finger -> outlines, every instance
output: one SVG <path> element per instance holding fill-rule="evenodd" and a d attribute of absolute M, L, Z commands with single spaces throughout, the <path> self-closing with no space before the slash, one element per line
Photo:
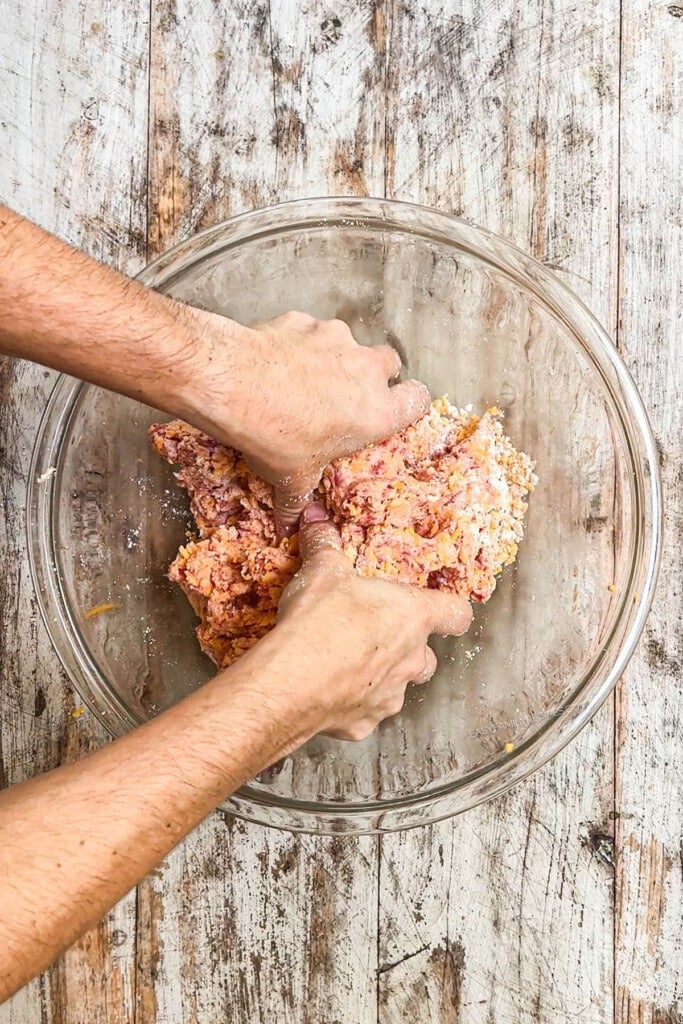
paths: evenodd
<path fill-rule="evenodd" d="M 392 381 L 399 377 L 402 367 L 401 357 L 391 345 L 380 345 L 374 347 L 373 350 L 380 359 L 387 381 Z"/>
<path fill-rule="evenodd" d="M 400 713 L 404 709 L 406 692 L 404 687 L 399 694 L 395 696 L 393 700 L 387 705 L 383 717 L 384 718 L 392 717 Z"/>
<path fill-rule="evenodd" d="M 413 681 L 418 684 L 425 684 L 432 678 L 436 671 L 438 664 L 436 656 L 433 650 L 428 646 L 425 647 L 425 666 L 422 671 Z"/>
<path fill-rule="evenodd" d="M 275 488 L 274 497 L 274 514 L 276 530 L 278 537 L 289 537 L 297 531 L 300 517 L 305 506 L 310 499 L 310 494 L 294 495 L 280 488 Z"/>
<path fill-rule="evenodd" d="M 299 552 L 304 563 L 321 554 L 327 552 L 342 554 L 341 539 L 338 529 L 332 521 L 326 508 L 319 502 L 314 502 L 307 505 L 301 517 L 299 536 Z"/>
<path fill-rule="evenodd" d="M 434 590 L 417 590 L 418 600 L 422 601 L 426 606 L 430 632 L 442 635 L 459 635 L 467 631 L 472 621 L 472 609 L 470 603 L 461 596 L 449 592 Z"/>
<path fill-rule="evenodd" d="M 395 432 L 402 430 L 426 414 L 430 409 L 431 398 L 428 388 L 421 381 L 411 380 L 396 385 L 390 388 L 390 400 L 392 408 Z"/>

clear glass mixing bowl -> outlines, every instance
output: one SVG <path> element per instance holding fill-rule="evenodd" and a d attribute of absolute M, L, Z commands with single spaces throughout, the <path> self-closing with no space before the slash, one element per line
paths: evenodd
<path fill-rule="evenodd" d="M 434 393 L 479 410 L 495 402 L 505 410 L 507 433 L 537 461 L 539 485 L 530 502 L 526 535 L 516 565 L 504 572 L 491 602 L 476 608 L 472 631 L 460 639 L 435 641 L 440 668 L 432 684 L 411 691 L 404 711 L 359 745 L 318 737 L 286 761 L 279 773 L 266 772 L 241 789 L 225 806 L 250 820 L 295 829 L 356 832 L 404 828 L 452 815 L 502 792 L 557 753 L 593 715 L 623 670 L 643 627 L 656 577 L 660 527 L 660 489 L 655 448 L 641 400 L 611 341 L 581 302 L 537 262 L 488 232 L 432 210 L 379 200 L 325 199 L 291 203 L 234 218 L 173 249 L 145 270 L 140 280 L 163 292 L 248 323 L 294 308 L 347 321 L 360 343 L 394 343 L 404 357 L 407 375 L 422 378 Z M 102 390 L 62 377 L 49 401 L 36 444 L 28 491 L 28 523 L 32 570 L 44 619 L 61 660 L 79 692 L 116 735 L 171 705 L 210 677 L 213 665 L 199 653 L 188 602 L 164 576 L 188 525 L 187 506 L 167 466 L 147 449 L 146 427 L 161 414 Z M 107 601 L 120 606 L 89 619 L 85 612 Z"/>

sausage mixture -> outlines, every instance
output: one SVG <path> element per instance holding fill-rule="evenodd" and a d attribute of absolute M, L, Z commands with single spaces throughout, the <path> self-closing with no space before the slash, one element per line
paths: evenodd
<path fill-rule="evenodd" d="M 480 416 L 468 410 L 457 410 L 443 397 L 434 402 L 428 415 L 406 430 L 327 466 L 316 496 L 327 506 L 341 532 L 343 549 L 361 575 L 454 592 L 478 603 L 489 600 L 503 566 L 513 563 L 522 537 L 527 496 L 537 483 L 531 458 L 516 449 L 504 434 L 498 410 L 493 407 Z M 249 469 L 240 454 L 180 420 L 152 426 L 149 439 L 154 450 L 177 468 L 176 479 L 187 490 L 199 537 L 181 547 L 169 570 L 169 577 L 181 585 L 200 620 L 197 633 L 201 648 L 222 668 L 230 664 L 274 627 L 281 592 L 299 568 L 297 537 L 277 540 L 274 523 L 272 488 Z"/>

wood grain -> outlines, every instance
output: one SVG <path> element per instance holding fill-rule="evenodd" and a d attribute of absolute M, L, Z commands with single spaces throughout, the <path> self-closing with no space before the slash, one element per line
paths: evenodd
<path fill-rule="evenodd" d="M 306 16 L 301 18 L 301 5 L 292 0 L 270 5 L 270 20 L 276 120 L 276 188 L 278 200 L 315 195 L 382 195 L 385 166 L 384 148 L 385 66 L 383 5 L 375 0 L 329 5 L 319 2 L 307 5 Z"/>
<path fill-rule="evenodd" d="M 96 256 L 131 272 L 140 267 L 145 246 L 146 140 L 137 127 L 147 118 L 147 17 L 113 9 L 103 16 L 100 5 L 84 3 L 61 5 L 50 0 L 34 0 L 21 5 L 0 3 L 0 94 L 2 101 L 0 195 L 4 201 Z M 0 711 L 2 715 L 0 774 L 5 785 L 76 758 L 106 740 L 103 729 L 88 714 L 73 720 L 70 712 L 82 702 L 68 684 L 41 623 L 27 565 L 24 506 L 28 464 L 39 419 L 54 377 L 38 367 L 4 361 L 0 369 L 0 480 L 3 514 L 0 518 Z M 133 892 L 41 979 L 36 980 L 0 1011 L 2 1023 L 84 1024 L 102 1016 L 115 1023 L 132 1020 L 135 979 L 135 896 Z"/>
<path fill-rule="evenodd" d="M 152 1024 L 275 1021 L 317 1024 L 397 1024 L 404 1021 L 523 1024 L 584 1020 L 594 1024 L 675 1024 L 683 1018 L 681 836 L 683 805 L 677 750 L 682 725 L 679 556 L 683 490 L 680 466 L 681 67 L 683 21 L 678 5 L 634 0 L 533 0 L 531 4 L 373 0 L 338 2 L 167 0 L 104 10 L 88 0 L 29 0 L 20 7 L 0 0 L 4 32 L 0 39 L 0 198 L 92 253 L 133 273 L 145 257 L 230 214 L 277 200 L 315 194 L 386 194 L 456 211 L 509 237 L 554 269 L 615 333 L 654 417 L 666 486 L 668 531 L 662 585 L 646 638 L 622 685 L 617 702 L 615 787 L 612 707 L 607 707 L 555 762 L 505 797 L 453 821 L 379 840 L 289 836 L 215 814 L 51 970 L 0 1008 L 0 1024 L 85 1024 L 98 1019 Z M 24 534 L 24 491 L 31 446 L 52 378 L 41 370 L 4 362 L 0 368 L 0 714 L 0 773 L 3 785 L 76 757 L 105 738 L 89 714 L 72 720 L 73 696 L 39 621 L 27 567 Z"/>
<path fill-rule="evenodd" d="M 374 958 L 377 898 L 372 839 L 322 839 L 270 832 L 217 813 L 140 888 L 139 991 L 142 995 L 136 1021 L 292 1020 L 311 1024 L 333 1020 L 375 1021 Z"/>
<path fill-rule="evenodd" d="M 496 7 L 478 5 L 392 4 L 387 19 L 388 106 L 388 195 L 449 209 L 502 232 L 567 278 L 609 327 L 614 325 L 616 302 L 618 6 L 555 2 Z M 455 820 L 424 830 L 382 838 L 380 885 L 380 1021 L 416 1020 L 420 1007 L 429 1021 L 551 1022 L 584 1018 L 594 1023 L 612 1020 L 612 722 L 607 708 L 555 762 L 505 797 Z"/>
<path fill-rule="evenodd" d="M 683 222 L 681 216 L 683 132 L 680 113 L 683 102 L 683 23 L 675 6 L 651 5 L 639 0 L 626 0 L 623 4 L 620 257 L 618 342 L 647 403 L 656 436 L 664 488 L 665 529 L 662 568 L 657 597 L 641 645 L 623 678 L 617 695 L 616 750 L 616 884 L 615 1019 L 618 1024 L 658 1024 L 683 1021 L 683 777 L 680 770 L 683 700 L 680 683 L 683 672 L 683 590 L 680 573 L 683 536 L 683 475 L 681 458 L 683 431 L 681 336 L 683 325 Z"/>
<path fill-rule="evenodd" d="M 373 45 L 374 6 L 367 2 L 338 4 L 332 17 L 326 4 L 312 3 L 302 18 L 293 4 L 240 3 L 216 8 L 212 2 L 156 1 L 153 6 L 150 148 L 150 251 L 155 252 L 223 217 L 278 200 L 337 191 L 381 191 L 384 174 L 382 139 L 378 134 L 383 106 L 383 64 Z M 376 1020 L 377 841 L 292 836 L 232 820 L 219 813 L 208 819 L 158 871 L 138 887 L 138 1000 L 136 1024 L 184 1020 L 208 1023 L 229 1017 L 233 1021 L 370 1022 Z M 365 161 L 354 182 L 336 179 L 339 166 L 354 168 L 358 153 Z M 377 102 L 360 87 L 378 88 Z M 338 104 L 339 116 L 330 118 L 332 103 Z"/>
<path fill-rule="evenodd" d="M 196 231 L 240 211 L 274 201 L 275 125 L 268 3 L 261 0 L 218 5 L 206 2 L 190 4 L 181 0 L 152 0 L 152 17 L 149 142 L 149 249 L 155 255 Z"/>

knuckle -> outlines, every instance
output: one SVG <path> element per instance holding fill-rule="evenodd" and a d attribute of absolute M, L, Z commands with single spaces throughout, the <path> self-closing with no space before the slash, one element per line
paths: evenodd
<path fill-rule="evenodd" d="M 400 698 L 394 699 L 390 704 L 388 708 L 388 716 L 393 716 L 398 714 L 402 711 L 405 702 L 404 695 L 401 695 Z"/>
<path fill-rule="evenodd" d="M 328 328 L 338 334 L 346 337 L 349 339 L 353 340 L 353 335 L 347 323 L 339 318 L 333 318 L 325 322 Z"/>
<path fill-rule="evenodd" d="M 426 672 L 428 664 L 424 654 L 420 654 L 413 656 L 408 664 L 408 673 L 410 679 L 416 679 L 422 676 Z"/>
<path fill-rule="evenodd" d="M 369 722 L 363 721 L 349 728 L 348 733 L 349 739 L 355 742 L 361 742 L 370 736 L 374 729 L 374 725 Z"/>
<path fill-rule="evenodd" d="M 402 361 L 400 356 L 392 346 L 387 344 L 378 352 L 381 358 L 382 364 L 384 369 L 390 368 L 396 374 L 400 373 L 402 366 Z"/>
<path fill-rule="evenodd" d="M 348 373 L 354 377 L 357 381 L 366 381 L 372 370 L 371 364 L 368 364 L 366 353 L 368 350 L 358 344 L 354 341 L 352 345 L 347 346 L 344 350 L 344 363 Z"/>
<path fill-rule="evenodd" d="M 300 329 L 304 329 L 314 327 L 318 322 L 315 317 L 305 312 L 297 310 L 291 310 L 283 315 L 287 320 L 289 325 Z"/>
<path fill-rule="evenodd" d="M 379 346 L 366 350 L 374 365 L 376 372 L 381 373 L 385 379 L 388 362 L 388 358 L 386 346 Z"/>

